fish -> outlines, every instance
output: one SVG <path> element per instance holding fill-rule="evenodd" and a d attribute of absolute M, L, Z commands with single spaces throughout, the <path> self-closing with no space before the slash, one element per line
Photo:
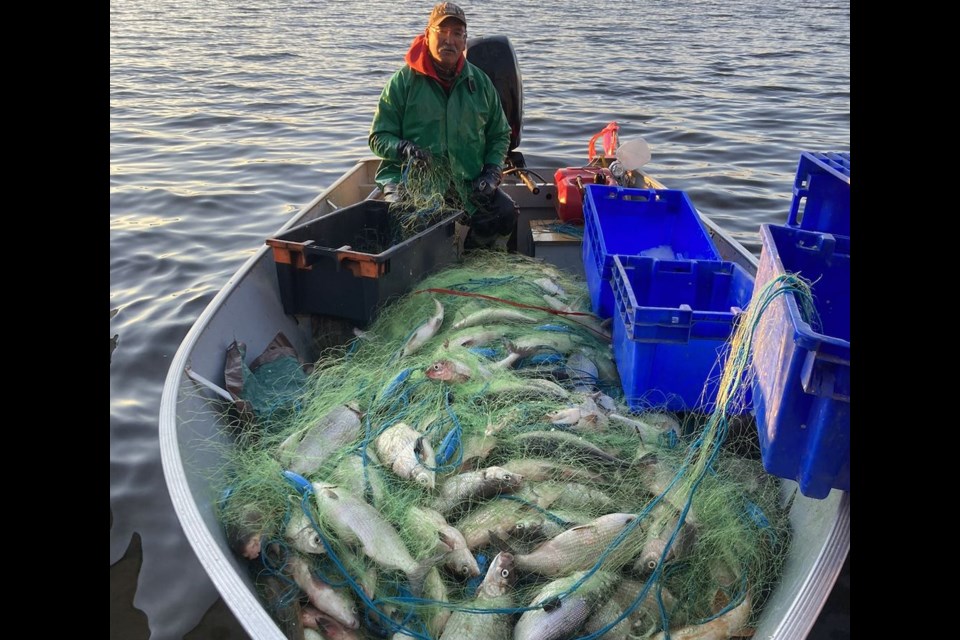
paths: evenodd
<path fill-rule="evenodd" d="M 505 497 L 494 499 L 472 510 L 459 518 L 455 526 L 461 531 L 467 543 L 468 548 L 472 551 L 489 544 L 491 531 L 502 537 L 506 537 L 508 533 L 518 520 L 535 511 L 530 505 L 536 505 L 542 508 L 548 508 L 555 495 L 542 495 L 529 486 L 525 486 L 513 495 L 516 499 Z"/>
<path fill-rule="evenodd" d="M 295 549 L 304 553 L 321 555 L 327 552 L 319 533 L 314 527 L 307 515 L 301 508 L 295 508 L 285 528 L 285 536 Z"/>
<path fill-rule="evenodd" d="M 524 334 L 518 337 L 513 340 L 514 345 L 519 349 L 528 350 L 534 353 L 542 351 L 550 351 L 565 354 L 569 353 L 578 347 L 578 341 L 572 334 L 566 333 L 539 331 L 535 333 Z"/>
<path fill-rule="evenodd" d="M 535 323 L 539 321 L 539 318 L 512 309 L 494 308 L 487 308 L 473 313 L 458 321 L 453 324 L 452 329 L 457 330 L 478 325 L 502 323 Z"/>
<path fill-rule="evenodd" d="M 579 392 L 592 392 L 597 384 L 599 379 L 599 371 L 597 365 L 588 357 L 584 351 L 580 350 L 570 355 L 567 359 L 565 367 L 565 371 L 574 386 L 574 391 Z"/>
<path fill-rule="evenodd" d="M 358 631 L 345 626 L 334 618 L 310 604 L 302 606 L 301 615 L 301 622 L 303 626 L 303 640 L 309 640 L 316 638 L 323 640 L 358 640 L 362 637 Z"/>
<path fill-rule="evenodd" d="M 458 472 L 472 471 L 478 469 L 497 447 L 497 438 L 485 435 L 474 435 L 467 437 L 463 445 L 462 460 Z"/>
<path fill-rule="evenodd" d="M 288 553 L 283 571 L 297 584 L 307 597 L 311 605 L 347 628 L 352 629 L 359 628 L 358 608 L 351 598 L 341 591 L 335 589 L 315 576 L 312 571 L 310 564 L 297 552 Z"/>
<path fill-rule="evenodd" d="M 553 424 L 567 425 L 571 430 L 581 432 L 601 432 L 605 431 L 609 421 L 607 416 L 590 396 L 586 396 L 579 405 L 549 412 L 543 417 Z"/>
<path fill-rule="evenodd" d="M 494 364 L 493 366 L 500 369 L 509 369 L 519 360 L 532 354 L 533 350 L 519 348 L 510 341 L 505 339 L 504 344 L 508 354 L 504 358 Z"/>
<path fill-rule="evenodd" d="M 589 329 L 602 339 L 608 342 L 612 340 L 612 332 L 610 327 L 612 323 L 612 318 L 603 319 L 593 313 L 578 311 L 555 297 L 545 294 L 542 297 L 551 308 L 564 314 L 570 314 L 567 319 L 582 325 Z"/>
<path fill-rule="evenodd" d="M 291 597 L 299 594 L 299 588 L 288 583 L 285 579 L 278 575 L 270 572 L 261 571 L 256 573 L 255 582 L 259 596 L 265 601 L 268 610 L 274 618 L 287 640 L 302 640 L 304 636 L 304 628 L 301 618 L 303 606 L 301 605 L 299 597 Z"/>
<path fill-rule="evenodd" d="M 316 472 L 329 457 L 347 445 L 357 441 L 362 432 L 361 418 L 364 414 L 355 403 L 348 403 L 333 408 L 309 428 L 295 433 L 288 437 L 278 449 L 279 462 L 289 470 L 302 476 L 307 476 Z"/>
<path fill-rule="evenodd" d="M 395 528 L 373 507 L 359 498 L 333 485 L 313 482 L 315 500 L 320 513 L 335 531 L 339 539 L 348 544 L 359 544 L 365 554 L 382 568 L 398 570 L 406 575 L 413 593 L 418 596 L 422 593 L 423 584 L 427 573 L 432 566 L 443 559 L 443 555 L 428 558 L 422 562 L 414 559 Z"/>
<path fill-rule="evenodd" d="M 480 570 L 476 560 L 460 530 L 450 525 L 442 514 L 436 510 L 425 507 L 411 506 L 408 511 L 407 518 L 408 528 L 422 538 L 436 537 L 439 543 L 449 550 L 446 554 L 444 560 L 444 566 L 452 573 L 463 580 L 480 575 Z"/>
<path fill-rule="evenodd" d="M 538 286 L 547 294 L 563 299 L 567 298 L 567 294 L 561 285 L 551 278 L 539 278 L 532 281 Z"/>
<path fill-rule="evenodd" d="M 561 480 L 574 480 L 588 482 L 599 482 L 603 480 L 603 475 L 580 466 L 568 465 L 548 460 L 537 458 L 515 458 L 509 460 L 501 465 L 505 469 L 521 475 L 530 481 Z"/>
<path fill-rule="evenodd" d="M 609 595 L 616 587 L 620 579 L 616 573 L 600 570 L 587 577 L 587 571 L 579 571 L 547 583 L 529 602 L 528 607 L 541 606 L 541 608 L 524 611 L 514 629 L 513 640 L 558 640 L 569 637 L 583 626 L 592 613 L 604 603 Z M 580 580 L 585 580 L 571 592 L 567 594 Z"/>
<path fill-rule="evenodd" d="M 673 446 L 678 440 L 681 435 L 681 427 L 676 418 L 667 414 L 658 412 L 646 412 L 639 415 L 629 417 L 616 413 L 610 413 L 609 418 L 617 422 L 633 428 L 642 441 L 647 444 L 660 444 L 666 446 Z"/>
<path fill-rule="evenodd" d="M 482 498 L 487 498 L 502 493 L 511 493 L 520 487 L 523 481 L 523 476 L 497 466 L 491 466 L 480 470 L 461 473 L 450 477 L 444 480 L 439 487 L 439 496 L 435 498 L 432 504 L 433 509 L 443 514 L 449 513 L 466 502 Z"/>
<path fill-rule="evenodd" d="M 444 358 L 434 362 L 428 366 L 425 372 L 426 377 L 432 380 L 437 380 L 455 383 L 461 383 L 470 380 L 473 376 L 473 370 L 468 366 L 461 362 L 448 358 Z"/>
<path fill-rule="evenodd" d="M 226 537 L 230 548 L 239 555 L 250 560 L 260 557 L 262 541 L 269 535 L 270 527 L 263 513 L 254 505 L 250 504 L 243 507 L 236 518 L 230 518 L 224 525 Z"/>
<path fill-rule="evenodd" d="M 354 495 L 361 496 L 372 505 L 379 507 L 383 505 L 388 490 L 380 461 L 373 448 L 367 447 L 361 452 L 353 452 L 343 457 L 331 473 L 329 478 L 330 482 L 348 490 Z M 363 460 L 366 455 L 366 464 Z"/>
<path fill-rule="evenodd" d="M 646 583 L 624 577 L 619 585 L 611 596 L 610 601 L 615 603 L 621 612 L 632 609 L 623 622 L 627 622 L 631 636 L 648 637 L 660 626 L 661 616 L 657 599 L 658 587 L 665 609 L 669 612 L 675 608 L 676 600 L 667 588 L 661 584 L 650 586 L 642 602 L 637 602 L 638 597 L 645 587 Z M 615 629 L 611 629 L 608 633 L 612 633 Z"/>
<path fill-rule="evenodd" d="M 703 624 L 695 625 L 689 625 L 670 630 L 669 637 L 673 640 L 723 640 L 740 635 L 744 635 L 747 630 L 746 625 L 752 613 L 752 606 L 749 591 L 747 591 L 743 601 L 738 605 L 720 616 Z M 653 636 L 652 640 L 665 640 L 666 634 L 661 631 Z"/>
<path fill-rule="evenodd" d="M 516 555 L 515 562 L 518 571 L 552 577 L 560 577 L 574 572 L 593 568 L 599 555 L 625 530 L 638 519 L 636 514 L 618 512 L 603 515 L 587 523 L 570 528 L 542 543 L 529 553 Z M 634 536 L 628 535 L 618 544 L 628 546 L 632 545 Z M 637 530 L 636 523 L 632 532 Z"/>
<path fill-rule="evenodd" d="M 639 575 L 646 575 L 653 571 L 661 560 L 665 562 L 681 557 L 688 552 L 694 541 L 694 526 L 686 522 L 682 523 L 678 530 L 679 515 L 674 508 L 665 502 L 659 502 L 644 519 L 645 539 L 644 544 L 633 566 L 633 571 Z M 667 546 L 676 529 L 676 536 L 669 548 Z"/>
<path fill-rule="evenodd" d="M 404 422 L 398 422 L 382 431 L 374 440 L 375 448 L 384 465 L 391 469 L 398 477 L 412 480 L 423 487 L 431 490 L 435 488 L 435 472 L 432 467 L 435 463 L 435 455 L 429 440 Z"/>
<path fill-rule="evenodd" d="M 557 430 L 544 431 L 538 430 L 518 434 L 515 438 L 515 442 L 531 453 L 538 453 L 567 460 L 575 460 L 579 462 L 600 462 L 617 466 L 626 466 L 627 462 L 601 449 L 578 435 Z"/>
<path fill-rule="evenodd" d="M 435 308 L 435 313 L 415 330 L 406 342 L 402 350 L 402 356 L 408 356 L 413 354 L 418 351 L 433 337 L 437 334 L 444 320 L 444 308 L 442 304 L 434 298 Z"/>
<path fill-rule="evenodd" d="M 491 613 L 458 610 L 451 613 L 439 640 L 510 640 L 513 629 L 513 621 L 512 614 L 503 612 Z M 468 603 L 468 609 L 509 610 L 515 606 L 512 588 L 516 580 L 513 563 L 513 555 L 507 552 L 499 552 L 491 562 L 472 602 Z"/>
<path fill-rule="evenodd" d="M 456 333 L 444 341 L 444 347 L 448 349 L 458 347 L 471 348 L 484 346 L 503 337 L 510 328 L 502 324 L 501 326 L 486 326 L 468 327 L 468 330 Z"/>
<path fill-rule="evenodd" d="M 625 617 L 614 624 L 611 624 L 623 615 L 624 609 L 612 598 L 602 603 L 590 616 L 586 621 L 582 630 L 586 634 L 593 634 L 612 625 L 602 635 L 603 640 L 627 640 L 631 633 L 631 625 L 628 617 Z"/>
<path fill-rule="evenodd" d="M 508 539 L 514 539 L 524 541 L 544 540 L 553 538 L 571 528 L 588 522 L 593 518 L 580 512 L 552 509 L 544 513 L 539 512 L 520 518 L 508 533 Z"/>
<path fill-rule="evenodd" d="M 539 398 L 545 396 L 566 400 L 570 397 L 569 392 L 559 385 L 546 379 L 536 378 L 515 380 L 494 380 L 486 389 L 485 394 L 490 395 L 512 394 L 521 395 L 531 395 Z"/>

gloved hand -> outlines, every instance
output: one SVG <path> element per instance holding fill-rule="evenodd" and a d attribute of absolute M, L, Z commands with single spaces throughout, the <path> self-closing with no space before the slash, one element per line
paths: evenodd
<path fill-rule="evenodd" d="M 425 164 L 429 164 L 431 159 L 431 155 L 429 150 L 420 147 L 408 140 L 402 140 L 398 143 L 397 150 L 399 155 L 402 160 L 414 160 Z"/>
<path fill-rule="evenodd" d="M 485 164 L 482 171 L 478 177 L 474 179 L 472 186 L 475 192 L 480 195 L 490 198 L 500 185 L 502 180 L 502 170 L 499 165 L 491 164 Z"/>

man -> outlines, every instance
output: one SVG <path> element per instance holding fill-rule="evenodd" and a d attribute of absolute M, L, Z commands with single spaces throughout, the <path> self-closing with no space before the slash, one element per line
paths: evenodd
<path fill-rule="evenodd" d="M 405 65 L 393 74 L 382 91 L 370 129 L 369 147 L 382 161 L 375 179 L 389 201 L 397 201 L 405 165 L 416 160 L 429 169 L 431 164 L 449 166 L 454 182 L 446 195 L 462 206 L 468 218 L 465 222 L 469 227 L 464 247 L 505 248 L 516 227 L 518 209 L 512 199 L 500 189 L 503 163 L 509 146 L 511 130 L 495 87 L 484 71 L 466 60 L 467 21 L 463 10 L 453 2 L 441 2 L 433 8 L 424 33 L 416 36 L 405 56 Z"/>

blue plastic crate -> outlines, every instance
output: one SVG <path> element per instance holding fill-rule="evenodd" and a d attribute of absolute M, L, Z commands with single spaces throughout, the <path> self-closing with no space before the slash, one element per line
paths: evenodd
<path fill-rule="evenodd" d="M 760 229 L 762 247 L 755 288 L 755 298 L 767 284 L 783 274 L 793 273 L 813 283 L 811 288 L 818 319 L 803 317 L 794 293 L 775 296 L 760 317 L 752 341 L 754 374 L 753 397 L 763 464 L 769 473 L 797 481 L 803 494 L 817 499 L 826 497 L 832 488 L 849 491 L 850 397 L 850 272 L 849 237 L 806 231 L 792 227 L 764 224 Z"/>
<path fill-rule="evenodd" d="M 632 410 L 656 407 L 677 411 L 684 410 L 712 412 L 717 394 L 717 384 L 726 362 L 726 356 L 735 318 L 751 300 L 754 278 L 740 266 L 732 262 L 699 260 L 671 261 L 643 257 L 614 255 L 613 260 L 613 292 L 616 308 L 613 319 L 613 341 L 614 353 L 626 401 Z M 728 407 L 731 415 L 750 411 L 750 390 L 747 386 L 741 405 Z"/>
<path fill-rule="evenodd" d="M 850 236 L 850 153 L 829 153 L 805 151 L 801 153 L 793 188 L 793 198 L 788 218 L 787 226 L 800 228 L 805 230 L 846 236 Z"/>
<path fill-rule="evenodd" d="M 617 254 L 672 260 L 720 260 L 719 254 L 691 201 L 685 191 L 637 189 L 588 183 L 585 188 L 584 213 L 584 238 L 582 248 L 585 274 L 593 312 L 606 319 L 614 315 L 614 303 L 611 285 L 613 256 Z"/>

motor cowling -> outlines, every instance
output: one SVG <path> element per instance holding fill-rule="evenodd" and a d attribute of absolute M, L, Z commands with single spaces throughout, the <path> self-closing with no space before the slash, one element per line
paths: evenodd
<path fill-rule="evenodd" d="M 511 128 L 510 144 L 508 152 L 512 152 L 520 145 L 523 114 L 522 81 L 518 62 L 514 48 L 505 35 L 476 37 L 468 40 L 466 52 L 468 61 L 480 68 L 490 77 L 499 95 L 504 112 Z"/>

